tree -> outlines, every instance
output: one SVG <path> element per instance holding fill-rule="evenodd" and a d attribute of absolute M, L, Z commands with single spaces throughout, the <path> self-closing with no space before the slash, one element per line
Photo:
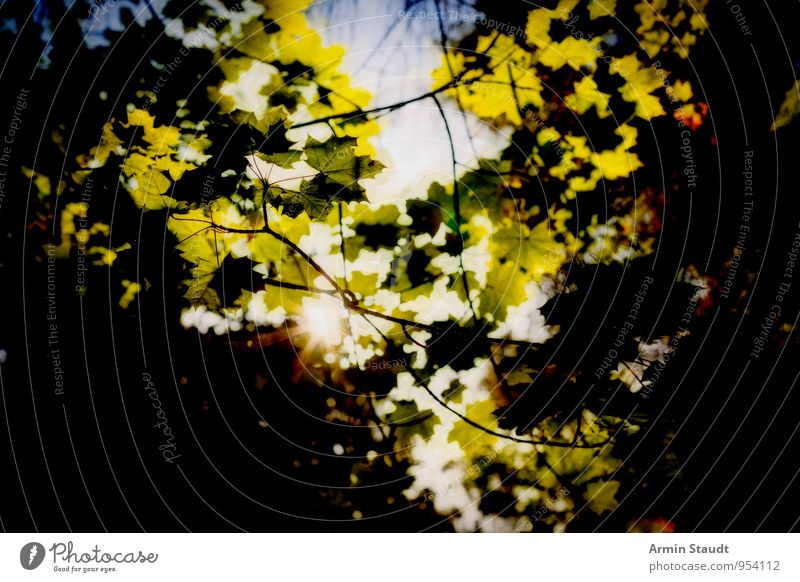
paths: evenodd
<path fill-rule="evenodd" d="M 461 529 L 533 531 L 592 528 L 610 518 L 630 526 L 614 509 L 643 480 L 671 476 L 675 461 L 666 455 L 656 468 L 642 451 L 668 442 L 675 419 L 660 417 L 678 348 L 694 343 L 693 326 L 713 302 L 720 278 L 678 251 L 681 237 L 663 235 L 666 220 L 679 225 L 697 182 L 694 159 L 711 146 L 706 103 L 699 97 L 686 60 L 707 30 L 703 3 L 640 3 L 624 8 L 612 0 L 586 3 L 564 0 L 541 7 L 478 2 L 474 30 L 452 39 L 443 8 L 436 3 L 443 59 L 427 93 L 386 106 L 370 107 L 371 96 L 341 73 L 344 48 L 326 47 L 304 17 L 307 0 L 227 6 L 219 15 L 201 8 L 155 14 L 146 27 L 165 62 L 136 65 L 143 75 L 114 87 L 116 103 L 107 120 L 93 120 L 94 140 L 59 173 L 27 172 L 39 190 L 43 217 L 55 224 L 58 257 L 109 270 L 120 310 L 130 309 L 150 284 L 135 275 L 138 239 L 166 228 L 182 261 L 184 302 L 179 321 L 205 335 L 226 335 L 241 350 L 278 351 L 273 342 L 291 344 L 297 380 L 334 388 L 335 397 L 320 391 L 317 412 L 326 419 L 369 428 L 374 449 L 353 463 L 349 481 L 357 489 L 395 465 L 408 502 L 420 501 Z M 379 182 L 386 165 L 372 143 L 383 117 L 423 99 L 436 107 L 452 149 L 452 178 L 392 205 L 369 202 L 370 180 Z M 511 136 L 500 156 L 465 169 L 458 163 L 446 109 L 477 117 Z M 151 232 L 132 222 L 112 228 L 85 198 L 95 186 L 127 194 L 114 201 L 137 215 Z M 364 445 L 360 437 L 333 449 L 338 455 Z M 183 22 L 182 36 L 167 33 L 173 20 Z M 69 138 L 63 127 L 53 134 L 56 147 Z M 635 527 L 671 528 L 665 521 Z"/>

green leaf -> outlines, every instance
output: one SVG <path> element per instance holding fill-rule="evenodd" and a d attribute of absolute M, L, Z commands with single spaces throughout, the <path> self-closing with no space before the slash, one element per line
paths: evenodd
<path fill-rule="evenodd" d="M 360 189 L 356 182 L 363 178 L 373 178 L 385 168 L 382 163 L 367 156 L 355 156 L 355 149 L 357 142 L 355 138 L 331 138 L 324 142 L 320 142 L 312 137 L 306 141 L 305 151 L 308 164 L 326 175 L 329 179 L 350 189 Z"/>
<path fill-rule="evenodd" d="M 448 402 L 452 401 L 455 402 L 460 402 L 463 393 L 466 387 L 462 383 L 456 379 L 451 382 L 447 389 L 442 392 L 442 399 Z"/>
<path fill-rule="evenodd" d="M 398 443 L 402 448 L 412 445 L 415 434 L 427 441 L 433 434 L 433 427 L 441 422 L 431 409 L 420 411 L 416 402 L 408 400 L 394 402 L 396 409 L 386 417 L 386 422 L 395 427 L 395 433 Z"/>
<path fill-rule="evenodd" d="M 257 154 L 259 158 L 268 163 L 272 163 L 282 168 L 287 169 L 291 168 L 293 164 L 301 160 L 303 152 L 300 150 L 290 150 L 286 152 L 273 154 Z"/>
<path fill-rule="evenodd" d="M 448 442 L 458 443 L 467 455 L 474 457 L 478 456 L 494 449 L 498 437 L 479 429 L 464 420 L 459 420 L 453 426 L 448 436 Z M 498 425 L 495 414 L 496 406 L 492 400 L 486 400 L 467 406 L 465 416 L 478 425 L 489 430 L 496 430 Z"/>
<path fill-rule="evenodd" d="M 535 370 L 527 366 L 521 366 L 516 368 L 505 376 L 505 381 L 508 386 L 513 386 L 523 384 L 530 385 L 534 380 L 534 376 L 537 374 Z"/>
<path fill-rule="evenodd" d="M 285 122 L 288 117 L 288 112 L 285 107 L 281 106 L 269 108 L 262 117 L 258 118 L 254 113 L 238 110 L 232 113 L 231 117 L 238 123 L 242 124 L 246 123 L 264 135 L 268 135 L 272 127 L 280 123 Z"/>

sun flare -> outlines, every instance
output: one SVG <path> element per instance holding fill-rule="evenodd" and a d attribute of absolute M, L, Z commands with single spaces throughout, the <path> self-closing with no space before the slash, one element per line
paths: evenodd
<path fill-rule="evenodd" d="M 345 329 L 347 313 L 338 300 L 329 296 L 313 297 L 307 297 L 302 300 L 302 311 L 297 317 L 300 333 L 307 342 L 308 347 L 332 348 L 338 346 L 342 343 Z"/>

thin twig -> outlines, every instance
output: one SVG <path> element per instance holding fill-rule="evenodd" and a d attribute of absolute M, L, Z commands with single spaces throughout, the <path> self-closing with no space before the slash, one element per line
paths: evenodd
<path fill-rule="evenodd" d="M 392 104 L 364 110 L 356 110 L 338 114 L 334 114 L 313 120 L 293 124 L 290 129 L 296 129 L 336 120 L 350 120 L 366 116 L 373 113 L 396 110 L 404 107 L 410 104 L 432 97 L 457 85 L 459 81 L 454 79 L 448 83 L 440 87 L 415 97 L 411 98 Z"/>
<path fill-rule="evenodd" d="M 442 119 L 448 136 L 450 146 L 452 161 L 453 185 L 453 204 L 454 220 L 456 228 L 456 233 L 461 244 L 458 255 L 462 279 L 462 283 L 468 304 L 474 320 L 478 321 L 478 317 L 473 305 L 467 275 L 463 261 L 463 238 L 461 230 L 461 223 L 462 219 L 461 214 L 459 184 L 457 174 L 457 164 L 454 140 L 451 131 L 445 112 L 435 95 L 431 97 L 435 103 Z"/>
<path fill-rule="evenodd" d="M 588 449 L 601 448 L 612 440 L 613 435 L 598 443 L 581 445 L 571 442 L 556 441 L 549 439 L 532 439 L 517 437 L 513 435 L 504 434 L 485 427 L 469 418 L 465 415 L 452 408 L 432 391 L 427 385 L 410 367 L 408 370 L 415 379 L 416 383 L 420 386 L 439 404 L 471 426 L 485 433 L 502 439 L 521 443 L 570 448 Z"/>
<path fill-rule="evenodd" d="M 444 25 L 443 13 L 440 0 L 434 0 L 435 5 L 438 16 L 438 20 L 441 44 L 444 60 L 451 78 L 455 78 L 455 73 L 450 60 L 447 48 L 448 40 Z M 469 127 L 468 118 L 462 102 L 458 88 L 456 88 L 453 96 L 462 117 L 469 142 L 474 155 L 477 159 L 478 155 Z"/>

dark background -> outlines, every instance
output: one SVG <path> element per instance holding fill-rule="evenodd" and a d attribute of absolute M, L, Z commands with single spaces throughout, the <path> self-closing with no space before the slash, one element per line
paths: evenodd
<path fill-rule="evenodd" d="M 163 216 L 142 217 L 130 201 L 101 183 L 93 193 L 92 210 L 113 223 L 115 241 L 136 239 L 137 276 L 151 285 L 126 312 L 118 309 L 119 283 L 99 271 L 91 272 L 85 297 L 76 294 L 75 262 L 57 261 L 57 326 L 66 388 L 57 396 L 48 342 L 47 268 L 41 245 L 49 239 L 28 181 L 16 176 L 7 183 L 0 216 L 1 347 L 8 355 L 0 367 L 0 464 L 3 468 L 0 526 L 5 531 L 294 531 L 383 531 L 450 530 L 446 522 L 426 507 L 407 502 L 401 493 L 409 484 L 397 466 L 372 476 L 376 487 L 351 490 L 348 483 L 353 460 L 328 454 L 329 444 L 352 438 L 363 452 L 376 448 L 365 427 L 336 426 L 316 420 L 330 394 L 310 381 L 295 379 L 291 343 L 277 337 L 269 352 L 250 349 L 223 336 L 205 337 L 180 326 L 182 263 L 165 232 Z M 686 420 L 669 447 L 686 464 L 677 480 L 638 488 L 602 528 L 618 532 L 630 516 L 664 516 L 677 524 L 678 531 L 786 531 L 797 528 L 798 418 L 798 352 L 794 332 L 786 344 L 774 342 L 745 368 L 755 335 L 773 300 L 789 247 L 799 227 L 797 123 L 774 134 L 767 130 L 797 72 L 796 2 L 741 3 L 753 36 L 743 36 L 726 4 L 718 2 L 708 9 L 713 40 L 707 34 L 691 57 L 711 114 L 717 155 L 697 160 L 700 184 L 685 206 L 668 207 L 662 254 L 665 273 L 690 260 L 719 273 L 734 244 L 741 213 L 743 150 L 754 150 L 756 225 L 733 289 L 748 291 L 749 315 L 743 315 L 743 304 L 726 305 L 713 322 L 707 318 L 661 384 L 679 392 L 664 414 Z M 48 139 L 53 126 L 77 126 L 70 152 L 88 151 L 99 136 L 80 127 L 97 128 L 115 111 L 113 101 L 97 101 L 96 90 L 103 87 L 113 97 L 127 84 L 133 58 L 151 43 L 159 50 L 158 30 L 140 28 L 121 38 L 113 52 L 81 50 L 77 23 L 60 2 L 48 2 L 51 20 L 66 16 L 53 38 L 49 69 L 35 68 L 42 47 L 41 28 L 31 21 L 19 36 L 4 32 L 0 131 L 6 130 L 19 87 L 30 88 L 29 104 L 13 148 L 12 167 L 27 166 L 47 175 L 60 175 L 65 156 Z M 154 410 L 145 390 L 144 372 L 151 376 L 174 434 L 180 458 L 172 465 L 161 458 Z M 796 325 L 800 279 L 794 281 L 778 324 Z M 3 3 L 0 17 L 23 22 L 31 10 L 27 2 Z M 638 463 L 656 462 L 664 445 L 644 442 Z M 369 519 L 352 521 L 356 509 Z M 499 16 L 506 7 L 485 7 Z"/>

